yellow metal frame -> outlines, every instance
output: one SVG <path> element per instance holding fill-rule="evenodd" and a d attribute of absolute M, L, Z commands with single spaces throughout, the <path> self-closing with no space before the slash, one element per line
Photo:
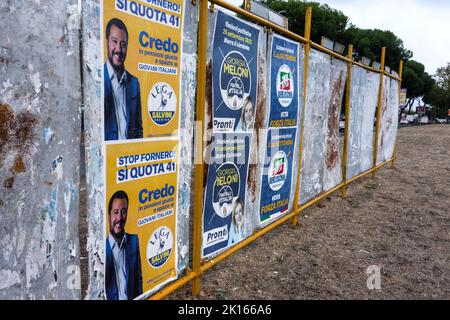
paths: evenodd
<path fill-rule="evenodd" d="M 308 74 L 309 59 L 310 47 L 310 39 L 312 16 L 312 8 L 308 7 L 306 11 L 305 20 L 305 25 L 304 36 L 306 40 L 305 49 L 304 63 L 303 84 L 303 100 L 301 120 L 300 136 L 297 174 L 296 187 L 294 199 L 294 211 L 298 211 L 300 192 L 301 175 L 300 175 L 302 163 L 303 155 L 303 147 L 304 125 L 304 117 L 306 109 L 307 86 Z M 295 227 L 298 223 L 298 214 L 293 216 L 292 223 Z"/>
<path fill-rule="evenodd" d="M 348 149 L 349 123 L 350 111 L 350 100 L 351 88 L 352 72 L 353 50 L 353 45 L 349 45 L 348 50 L 348 57 L 351 61 L 348 62 L 347 79 L 346 88 L 345 111 L 345 118 L 344 141 L 343 150 L 342 171 L 343 183 L 344 185 L 341 192 L 342 197 L 346 197 L 347 193 L 347 171 Z"/>
<path fill-rule="evenodd" d="M 377 170 L 389 163 L 395 164 L 395 145 L 392 159 L 376 165 L 377 148 L 381 111 L 383 76 L 388 76 L 401 82 L 402 74 L 402 64 L 401 62 L 398 78 L 384 71 L 385 55 L 385 47 L 382 51 L 382 66 L 380 70 L 356 62 L 352 59 L 353 47 L 349 45 L 348 56 L 346 57 L 312 42 L 310 38 L 312 15 L 312 7 L 307 8 L 305 20 L 305 33 L 303 37 L 262 18 L 246 10 L 230 4 L 222 0 L 193 0 L 192 3 L 199 3 L 198 59 L 197 74 L 196 120 L 197 126 L 195 132 L 195 170 L 193 234 L 192 270 L 187 269 L 185 275 L 162 289 L 148 299 L 153 300 L 164 299 L 176 290 L 192 281 L 192 295 L 199 296 L 201 285 L 200 278 L 202 274 L 233 254 L 290 219 L 295 226 L 298 222 L 298 217 L 301 212 L 314 205 L 335 192 L 341 190 L 342 196 L 346 195 L 348 185 L 353 182 L 370 174 L 374 175 Z M 295 41 L 305 43 L 304 71 L 303 84 L 304 90 L 298 161 L 298 171 L 293 211 L 285 215 L 271 224 L 257 231 L 252 235 L 221 254 L 210 260 L 202 262 L 201 258 L 202 246 L 202 225 L 204 181 L 203 166 L 203 159 L 204 145 L 203 141 L 204 125 L 205 92 L 206 74 L 206 61 L 208 17 L 208 1 L 212 6 L 217 5 L 232 11 L 258 23 Z M 323 193 L 299 207 L 299 198 L 300 190 L 304 127 L 304 117 L 306 109 L 306 103 L 309 57 L 311 47 L 348 63 L 347 92 L 345 104 L 346 123 L 344 137 L 344 149 L 342 169 L 343 175 L 343 182 L 329 191 Z M 350 107 L 350 90 L 352 70 L 351 65 L 357 65 L 365 69 L 381 74 L 377 114 L 377 124 L 374 154 L 374 165 L 371 169 L 348 180 L 346 176 L 348 141 L 348 134 Z"/>
<path fill-rule="evenodd" d="M 378 97 L 378 101 L 376 117 L 376 127 L 374 143 L 373 166 L 375 169 L 377 165 L 378 151 L 378 146 L 379 134 L 381 122 L 382 110 L 383 90 L 383 86 L 385 71 L 384 73 L 385 67 L 385 60 L 386 48 L 384 47 L 382 48 L 381 59 L 381 64 L 380 71 L 381 69 Z M 376 175 L 376 169 L 372 172 L 373 179 Z"/>
<path fill-rule="evenodd" d="M 203 199 L 203 182 L 204 178 L 203 167 L 203 156 L 204 148 L 203 144 L 204 122 L 204 112 L 206 89 L 205 85 L 197 85 L 206 83 L 206 64 L 207 38 L 208 0 L 200 0 L 199 15 L 198 48 L 197 79 L 196 114 L 197 114 L 196 123 L 197 125 L 195 139 L 196 139 L 195 162 L 194 218 L 193 243 L 193 258 L 192 265 L 194 274 L 199 276 L 201 267 L 202 225 Z M 198 276 L 193 279 L 192 286 L 192 291 L 194 295 L 198 295 L 200 291 L 200 277 Z"/>
<path fill-rule="evenodd" d="M 403 61 L 400 61 L 399 70 L 399 98 L 400 96 L 401 88 L 403 73 Z M 396 157 L 397 151 L 397 139 L 396 137 L 395 141 L 393 153 L 392 158 L 393 159 L 392 164 L 392 168 L 395 168 L 397 156 Z M 400 121 L 400 120 L 401 119 L 397 120 Z"/>

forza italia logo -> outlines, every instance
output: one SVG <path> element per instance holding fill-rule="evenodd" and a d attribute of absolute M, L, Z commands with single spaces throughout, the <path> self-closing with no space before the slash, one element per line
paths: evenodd
<path fill-rule="evenodd" d="M 277 73 L 277 81 L 276 86 L 278 100 L 282 107 L 288 107 L 291 103 L 293 99 L 294 95 L 294 86 L 293 75 L 291 70 L 288 65 L 283 64 L 279 69 Z"/>
<path fill-rule="evenodd" d="M 278 151 L 272 158 L 270 164 L 268 176 L 268 182 L 269 186 L 273 191 L 277 191 L 281 189 L 285 182 L 287 178 L 288 167 L 288 163 L 286 154 L 282 151 Z"/>

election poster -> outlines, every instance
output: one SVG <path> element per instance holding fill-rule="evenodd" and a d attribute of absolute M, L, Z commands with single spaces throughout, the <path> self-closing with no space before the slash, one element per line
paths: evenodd
<path fill-rule="evenodd" d="M 294 126 L 293 128 L 269 129 L 267 137 L 267 148 L 266 157 L 270 160 L 263 166 L 263 174 L 261 182 L 261 190 L 260 217 L 260 222 L 265 223 L 287 212 L 293 183 L 293 164 L 297 129 Z"/>
<path fill-rule="evenodd" d="M 288 212 L 293 182 L 293 170 L 298 122 L 299 96 L 299 44 L 278 35 L 273 34 L 269 43 L 270 53 L 270 70 L 269 89 L 270 87 L 268 126 L 267 138 L 266 159 L 263 166 L 261 184 L 261 194 L 260 207 L 260 224 L 266 224 L 283 214 Z"/>
<path fill-rule="evenodd" d="M 296 126 L 299 106 L 298 78 L 299 56 L 299 44 L 273 33 L 270 49 L 270 106 L 269 127 L 275 128 L 290 127 Z"/>
<path fill-rule="evenodd" d="M 249 161 L 249 152 L 251 144 L 256 112 L 258 76 L 257 72 L 258 56 L 258 45 L 260 33 L 259 27 L 227 14 L 219 10 L 216 17 L 212 48 L 212 84 L 213 100 L 212 104 L 213 126 L 212 142 L 208 153 L 210 161 L 207 174 L 206 186 L 204 196 L 202 257 L 209 257 L 239 242 L 250 234 L 248 223 L 250 219 L 245 211 L 246 203 L 246 192 Z"/>
<path fill-rule="evenodd" d="M 246 133 L 224 134 L 219 133 L 212 136 L 211 155 L 212 163 L 209 165 L 205 192 L 203 220 L 203 257 L 208 257 L 221 250 L 229 247 L 248 236 L 247 231 L 245 206 L 249 151 L 251 138 L 251 134 Z"/>
<path fill-rule="evenodd" d="M 177 277 L 177 212 L 180 106 L 182 35 L 184 0 L 103 0 L 101 4 L 101 16 L 103 55 L 102 99 L 103 105 L 103 136 L 105 199 L 105 295 L 107 300 L 139 299 Z"/>
<path fill-rule="evenodd" d="M 399 99 L 400 103 L 399 102 L 400 109 L 405 109 L 407 104 L 407 89 L 403 88 L 400 91 L 400 95 Z"/>
<path fill-rule="evenodd" d="M 151 141 L 120 143 L 111 143 L 106 145 L 107 172 L 106 179 L 106 235 L 105 291 L 107 299 L 134 299 L 162 284 L 176 278 L 176 220 L 177 202 L 178 144 L 177 140 L 155 139 Z"/>
<path fill-rule="evenodd" d="M 179 128 L 181 71 L 182 35 L 184 0 L 166 0 L 162 1 L 146 0 L 103 0 L 103 8 L 102 31 L 104 63 L 103 74 L 104 110 L 104 133 L 106 141 L 113 140 L 135 139 L 159 136 L 167 136 L 175 134 Z"/>
<path fill-rule="evenodd" d="M 221 11 L 218 11 L 213 40 L 213 58 L 212 67 L 213 99 L 213 132 L 247 132 L 252 131 L 254 124 L 254 118 L 256 105 L 257 81 L 258 45 L 260 30 L 259 28 L 235 17 L 227 15 Z"/>

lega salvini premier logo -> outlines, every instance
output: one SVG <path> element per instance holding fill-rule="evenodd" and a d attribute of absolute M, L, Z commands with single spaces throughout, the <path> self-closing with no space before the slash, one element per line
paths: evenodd
<path fill-rule="evenodd" d="M 148 99 L 148 110 L 150 117 L 155 124 L 159 126 L 163 126 L 168 124 L 174 117 L 176 112 L 177 100 L 176 94 L 173 89 L 168 83 L 164 82 L 159 82 L 154 84 L 149 94 Z"/>
<path fill-rule="evenodd" d="M 167 262 L 171 255 L 173 248 L 173 236 L 172 232 L 168 226 L 162 226 L 155 230 L 149 240 L 147 247 L 147 260 L 151 267 L 155 268 L 159 268 L 163 266 Z"/>

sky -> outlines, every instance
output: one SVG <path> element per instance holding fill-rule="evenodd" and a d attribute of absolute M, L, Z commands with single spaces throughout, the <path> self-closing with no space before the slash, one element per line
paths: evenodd
<path fill-rule="evenodd" d="M 450 0 L 398 0 L 394 1 L 390 0 L 315 0 L 316 2 L 328 4 L 332 8 L 342 11 L 345 15 L 349 17 L 350 22 L 360 28 L 369 29 L 378 29 L 391 31 L 403 40 L 405 48 L 413 52 L 413 59 L 425 65 L 426 72 L 432 75 L 436 72 L 437 68 L 444 66 L 450 61 L 450 38 L 448 34 L 450 27 Z M 237 5 L 241 4 L 243 0 L 227 0 L 230 2 Z M 396 70 L 399 66 L 390 66 Z"/>

